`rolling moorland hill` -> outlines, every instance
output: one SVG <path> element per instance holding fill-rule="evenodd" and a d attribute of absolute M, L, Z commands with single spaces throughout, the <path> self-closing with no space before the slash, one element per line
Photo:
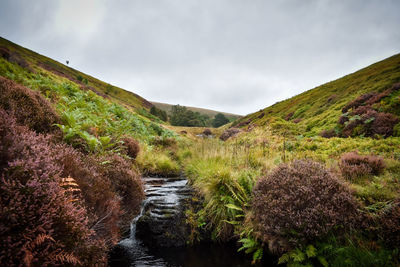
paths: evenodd
<path fill-rule="evenodd" d="M 400 54 L 397 54 L 339 79 L 332 81 L 275 104 L 257 112 L 247 115 L 234 123 L 232 127 L 260 126 L 268 124 L 275 125 L 276 131 L 280 128 L 289 128 L 300 134 L 307 136 L 313 136 L 321 134 L 323 131 L 327 132 L 331 135 L 342 136 L 346 137 L 351 136 L 372 135 L 364 129 L 344 127 L 345 121 L 354 122 L 349 125 L 358 126 L 362 119 L 356 116 L 363 117 L 367 113 L 380 112 L 393 114 L 395 116 L 400 116 L 400 94 L 399 85 L 394 85 L 400 82 Z M 355 110 L 363 105 L 371 109 Z M 374 122 L 365 120 L 366 124 Z M 338 122 L 340 117 L 343 122 Z M 379 133 L 384 136 L 387 133 Z M 284 123 L 286 127 L 281 127 Z"/>
<path fill-rule="evenodd" d="M 206 115 L 210 117 L 210 118 L 214 118 L 215 115 L 219 113 L 221 113 L 227 117 L 230 121 L 235 120 L 242 117 L 241 115 L 217 111 L 208 109 L 200 108 L 195 107 L 185 106 L 188 110 L 192 110 L 191 111 L 200 113 L 202 115 Z M 152 104 L 158 108 L 165 111 L 169 114 L 170 114 L 171 108 L 174 105 L 170 104 L 163 103 L 151 101 Z"/>
<path fill-rule="evenodd" d="M 57 76 L 65 78 L 78 85 L 85 90 L 91 90 L 99 95 L 138 110 L 143 108 L 148 109 L 152 107 L 150 102 L 138 95 L 115 86 L 113 86 L 100 80 L 72 68 L 45 56 L 39 54 L 16 44 L 1 37 L 0 38 L 0 56 L 24 68 L 33 72 L 37 72 L 41 70 L 45 70 Z"/>

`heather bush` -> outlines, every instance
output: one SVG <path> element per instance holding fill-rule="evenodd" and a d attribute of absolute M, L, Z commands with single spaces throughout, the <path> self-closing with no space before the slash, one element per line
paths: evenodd
<path fill-rule="evenodd" d="M 115 154 L 110 154 L 100 159 L 101 162 L 103 162 L 101 170 L 102 174 L 108 178 L 111 182 L 115 190 L 122 199 L 122 206 L 125 212 L 132 218 L 132 214 L 137 214 L 139 211 L 141 203 L 144 197 L 144 191 L 142 181 L 140 175 L 136 171 L 132 169 L 132 165 L 126 160 L 120 156 Z"/>
<path fill-rule="evenodd" d="M 347 106 L 343 107 L 342 112 L 344 113 L 353 108 L 353 109 L 358 107 L 362 105 L 365 105 L 366 101 L 367 101 L 371 98 L 377 95 L 375 94 L 377 93 L 372 92 L 374 93 L 367 93 L 360 96 L 346 105 Z"/>
<path fill-rule="evenodd" d="M 381 135 L 385 137 L 393 136 L 395 126 L 400 120 L 394 115 L 390 113 L 378 112 L 369 106 L 359 106 L 349 113 L 344 114 L 340 117 L 338 122 L 342 128 L 342 136 L 345 137 L 362 135 L 366 136 L 370 136 Z"/>
<path fill-rule="evenodd" d="M 259 180 L 253 191 L 252 207 L 254 227 L 260 239 L 267 243 L 272 251 L 285 251 L 291 248 L 306 244 L 324 236 L 329 233 L 341 229 L 351 229 L 358 219 L 358 205 L 351 193 L 334 175 L 318 163 L 310 161 L 296 161 L 289 165 L 281 165 L 266 176 Z"/>
<path fill-rule="evenodd" d="M 320 134 L 321 137 L 327 138 L 331 138 L 336 136 L 336 133 L 334 129 L 330 129 L 328 130 L 323 130 Z"/>
<path fill-rule="evenodd" d="M 366 101 L 366 105 L 372 105 L 379 102 L 382 99 L 388 96 L 389 96 L 392 91 L 393 90 L 390 89 L 386 90 L 378 94 L 376 94 L 372 97 Z"/>
<path fill-rule="evenodd" d="M 343 125 L 350 120 L 349 119 L 349 118 L 347 113 L 344 114 L 340 116 L 338 122 L 339 124 Z"/>
<path fill-rule="evenodd" d="M 203 135 L 208 136 L 212 135 L 212 131 L 211 130 L 207 128 L 208 129 L 205 129 L 202 133 Z"/>
<path fill-rule="evenodd" d="M 220 138 L 222 141 L 226 141 L 227 140 L 231 137 L 233 137 L 237 135 L 239 132 L 240 134 L 240 129 L 236 128 L 228 128 L 230 129 L 226 129 L 221 135 Z"/>
<path fill-rule="evenodd" d="M 342 176 L 348 179 L 353 179 L 359 177 L 370 175 L 377 175 L 382 174 L 385 168 L 385 164 L 383 158 L 377 156 L 371 155 L 360 155 L 356 152 L 350 152 L 342 155 L 340 161 L 339 166 Z"/>
<path fill-rule="evenodd" d="M 0 161 L 1 166 L 0 173 L 1 177 L 0 188 L 0 237 L 2 241 L 0 245 L 0 263 L 5 266 L 22 265 L 50 266 L 59 265 L 92 265 L 106 262 L 104 241 L 97 239 L 95 233 L 90 228 L 86 210 L 83 206 L 81 198 L 67 194 L 67 190 L 60 186 L 61 181 L 62 166 L 58 165 L 55 160 L 58 151 L 52 148 L 50 138 L 35 133 L 22 126 L 17 126 L 15 120 L 4 111 L 0 110 Z"/>
<path fill-rule="evenodd" d="M 379 219 L 380 226 L 378 228 L 380 236 L 384 243 L 389 246 L 395 248 L 400 246 L 400 199 L 396 199 L 386 210 L 384 210 Z"/>
<path fill-rule="evenodd" d="M 47 133 L 56 129 L 58 129 L 52 125 L 59 123 L 60 119 L 48 101 L 37 92 L 35 92 L 6 78 L 0 77 L 0 107 L 2 108 L 17 119 L 17 123 L 28 126 L 30 128 L 38 132 Z"/>
<path fill-rule="evenodd" d="M 397 117 L 390 113 L 385 113 L 381 112 L 376 115 L 375 119 L 372 123 L 371 127 L 372 129 L 372 134 L 377 134 L 381 135 L 385 137 L 392 136 L 393 134 L 393 129 L 395 125 L 400 121 Z"/>
<path fill-rule="evenodd" d="M 288 121 L 291 119 L 294 114 L 294 112 L 292 112 L 288 113 L 285 117 L 285 120 Z"/>
<path fill-rule="evenodd" d="M 15 63 L 21 67 L 27 69 L 28 71 L 32 71 L 32 70 L 29 64 L 21 55 L 16 52 L 10 52 L 10 50 L 8 48 L 4 47 L 0 47 L 0 56 L 12 63 Z"/>
<path fill-rule="evenodd" d="M 130 137 L 126 137 L 122 139 L 124 147 L 128 156 L 134 159 L 136 158 L 140 151 L 140 147 L 138 141 Z"/>
<path fill-rule="evenodd" d="M 86 155 L 70 147 L 63 145 L 57 145 L 56 148 L 58 154 L 55 160 L 62 168 L 62 177 L 74 177 L 81 190 L 85 205 L 89 212 L 89 223 L 92 229 L 96 231 L 97 236 L 105 240 L 108 247 L 113 245 L 120 239 L 120 230 L 118 226 L 120 217 L 123 212 L 120 206 L 120 197 L 115 190 L 112 183 L 109 178 L 102 173 L 101 169 L 101 161 L 92 157 Z"/>

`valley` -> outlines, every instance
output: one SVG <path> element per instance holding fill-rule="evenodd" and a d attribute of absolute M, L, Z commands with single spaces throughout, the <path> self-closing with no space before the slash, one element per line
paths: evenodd
<path fill-rule="evenodd" d="M 146 257 L 160 266 L 186 266 L 183 259 L 170 260 L 171 255 L 178 255 L 184 249 L 191 265 L 201 261 L 201 251 L 218 251 L 212 257 L 215 263 L 236 251 L 232 261 L 241 266 L 258 265 L 319 266 L 398 266 L 400 262 L 399 246 L 400 240 L 400 53 L 355 72 L 243 117 L 224 113 L 231 121 L 217 128 L 175 126 L 150 112 L 153 105 L 166 111 L 166 107 L 92 77 L 0 37 L 0 202 L 1 206 L 0 235 L 0 264 L 7 266 L 23 264 L 27 266 L 63 265 L 80 266 L 105 266 L 117 261 L 115 249 L 127 242 L 130 251 L 124 266 L 130 266 Z M 165 217 L 174 216 L 179 211 L 176 228 L 183 229 L 178 235 L 167 232 L 149 245 L 157 254 L 136 253 L 133 249 L 143 249 L 131 235 L 132 220 L 139 222 L 146 210 Z M 177 208 L 177 199 L 167 198 L 181 193 L 183 201 Z M 142 240 L 151 239 L 151 231 L 142 231 Z M 172 214 L 166 214 L 165 204 L 173 209 Z M 169 244 L 165 250 L 178 252 L 164 253 L 162 243 Z M 159 199 L 173 201 L 159 204 Z M 207 111 L 210 117 L 219 113 Z"/>

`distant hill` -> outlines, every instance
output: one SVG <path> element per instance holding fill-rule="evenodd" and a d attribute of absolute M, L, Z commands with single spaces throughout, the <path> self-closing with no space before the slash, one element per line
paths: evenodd
<path fill-rule="evenodd" d="M 394 115 L 390 119 L 395 122 L 400 116 L 400 92 L 399 88 L 400 76 L 400 53 L 393 56 L 378 62 L 360 70 L 302 93 L 284 101 L 278 102 L 273 105 L 254 113 L 247 115 L 234 123 L 233 127 L 254 127 L 266 125 L 274 125 L 276 129 L 281 128 L 294 128 L 298 134 L 309 136 L 314 136 L 319 134 L 323 131 L 339 131 L 341 127 L 347 126 L 350 122 L 359 128 L 367 127 L 360 122 L 365 124 L 377 122 L 377 116 L 370 115 L 375 112 L 381 112 L 382 117 L 391 117 L 382 113 Z M 364 111 L 360 110 L 356 111 L 355 107 L 364 106 Z M 338 120 L 343 116 L 343 120 L 342 125 L 338 125 Z M 368 120 L 362 121 L 363 116 L 370 116 Z M 347 136 L 358 135 L 354 132 L 349 132 Z M 362 129 L 355 129 L 360 131 L 360 135 L 364 134 Z M 381 128 L 386 125 L 377 125 Z M 365 113 L 369 111 L 369 115 Z"/>
<path fill-rule="evenodd" d="M 194 112 L 199 112 L 200 114 L 209 116 L 210 118 L 214 118 L 215 115 L 219 113 L 221 113 L 225 115 L 230 121 L 235 120 L 242 117 L 243 116 L 235 114 L 223 112 L 207 109 L 195 107 L 185 106 L 188 109 Z M 169 114 L 172 106 L 175 106 L 171 104 L 161 103 L 152 101 L 149 103 L 151 103 L 158 108 L 165 111 Z"/>

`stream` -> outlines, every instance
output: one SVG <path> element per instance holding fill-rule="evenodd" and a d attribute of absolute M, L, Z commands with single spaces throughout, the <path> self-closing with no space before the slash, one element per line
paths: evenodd
<path fill-rule="evenodd" d="M 178 267 L 182 266 L 195 267 L 207 266 L 208 267 L 219 266 L 224 267 L 239 266 L 258 266 L 256 265 L 251 265 L 251 259 L 245 255 L 237 252 L 237 248 L 233 245 L 226 244 L 220 245 L 212 243 L 206 243 L 194 246 L 187 246 L 167 248 L 152 248 L 145 245 L 143 241 L 137 238 L 137 223 L 142 216 L 147 212 L 156 222 L 162 224 L 164 220 L 171 219 L 171 216 L 179 211 L 179 207 L 180 201 L 191 196 L 191 192 L 186 179 L 178 178 L 166 178 L 144 177 L 146 199 L 142 203 L 141 210 L 138 216 L 132 220 L 130 231 L 130 236 L 120 241 L 110 254 L 109 261 L 110 266 L 164 267 Z M 262 266 L 272 266 L 263 264 Z"/>

